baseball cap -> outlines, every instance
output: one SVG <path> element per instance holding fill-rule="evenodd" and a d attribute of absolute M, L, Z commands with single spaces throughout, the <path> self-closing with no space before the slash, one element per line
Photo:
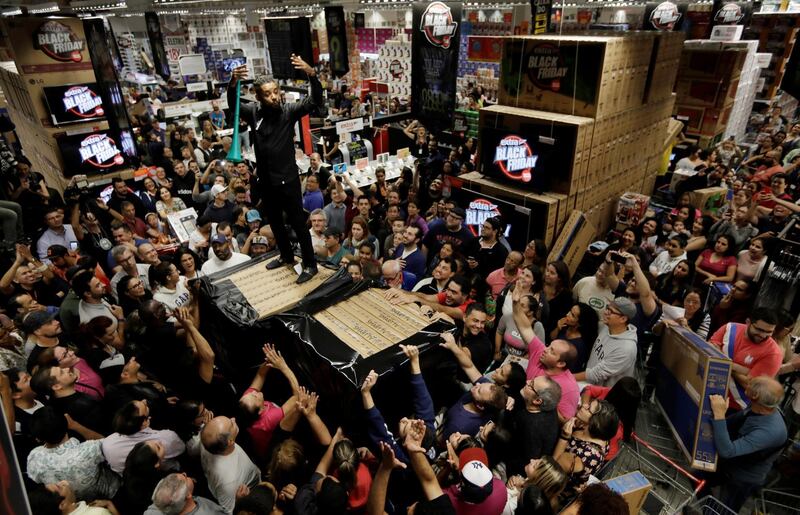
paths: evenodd
<path fill-rule="evenodd" d="M 57 245 L 51 245 L 47 250 L 47 258 L 52 258 L 63 257 L 68 255 L 68 249 L 61 245 L 55 244 Z"/>
<path fill-rule="evenodd" d="M 215 196 L 227 190 L 227 186 L 224 186 L 219 184 L 215 184 L 211 189 L 212 196 Z"/>
<path fill-rule="evenodd" d="M 465 213 L 464 209 L 459 207 L 455 207 L 451 209 L 450 210 L 450 214 L 454 216 L 460 217 L 461 219 L 465 219 L 466 214 Z"/>
<path fill-rule="evenodd" d="M 224 244 L 228 242 L 228 240 L 226 236 L 220 233 L 217 233 L 211 240 L 212 245 L 213 244 Z"/>
<path fill-rule="evenodd" d="M 269 243 L 266 237 L 259 235 L 254 237 L 253 238 L 251 242 L 251 246 L 256 245 L 264 245 L 268 247 Z"/>
<path fill-rule="evenodd" d="M 33 333 L 44 325 L 52 321 L 54 316 L 45 311 L 31 311 L 23 319 L 22 324 L 24 331 L 29 335 Z"/>
<path fill-rule="evenodd" d="M 488 457 L 485 451 L 479 448 L 468 448 L 461 452 L 459 456 L 459 463 L 461 478 L 461 493 L 464 500 L 471 503 L 476 504 L 483 502 L 493 492 L 493 476 L 488 464 Z"/>
<path fill-rule="evenodd" d="M 636 316 L 637 310 L 635 305 L 629 298 L 625 297 L 616 297 L 609 305 L 617 309 L 621 313 L 629 319 L 627 320 L 632 320 Z"/>
<path fill-rule="evenodd" d="M 246 222 L 248 223 L 256 221 L 262 221 L 262 219 L 258 210 L 252 209 L 246 213 Z"/>

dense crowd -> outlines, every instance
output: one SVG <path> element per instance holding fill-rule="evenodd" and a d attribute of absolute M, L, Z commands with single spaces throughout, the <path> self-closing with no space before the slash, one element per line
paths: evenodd
<path fill-rule="evenodd" d="M 249 164 L 224 161 L 231 141 L 214 135 L 224 125 L 214 108 L 199 135 L 189 127 L 164 132 L 156 122 L 141 126 L 154 174 L 137 183 L 115 178 L 108 196 L 72 181 L 62 197 L 22 155 L 4 146 L 0 151 L 3 185 L 0 212 L 9 263 L 0 281 L 4 308 L 0 320 L 0 391 L 34 513 L 199 513 L 398 513 L 554 513 L 571 503 L 569 513 L 628 513 L 624 500 L 603 485 L 590 482 L 632 437 L 640 402 L 650 402 L 661 334 L 673 326 L 691 330 L 720 348 L 734 363 L 729 400 L 712 396 L 714 439 L 722 462 L 710 481 L 725 504 L 736 510 L 762 484 L 787 439 L 787 425 L 778 409 L 784 391 L 776 378 L 800 368 L 800 359 L 790 344 L 793 314 L 755 307 L 756 285 L 775 240 L 795 220 L 800 153 L 800 124 L 781 122 L 748 158 L 732 140 L 710 150 L 693 149 L 676 167 L 695 172 L 677 186 L 675 207 L 612 234 L 606 244 L 592 246 L 581 266 L 593 273 L 577 279 L 564 261 L 547 261 L 548 249 L 540 239 L 514 249 L 504 237 L 505 220 L 486 218 L 477 237 L 465 226 L 465 210 L 446 195 L 448 177 L 471 170 L 477 148 L 472 138 L 444 153 L 436 137 L 416 122 L 406 129 L 416 164 L 391 183 L 379 168 L 376 184 L 361 189 L 346 177 L 338 181 L 320 155 L 312 153 L 303 181 L 302 200 L 317 261 L 345 269 L 354 281 L 371 280 L 385 288 L 388 303 L 415 304 L 453 319 L 456 329 L 439 340 L 450 359 L 425 375 L 425 355 L 413 346 L 403 347 L 409 368 L 388 379 L 405 388 L 414 410 L 398 421 L 385 419 L 371 389 L 385 380 L 371 372 L 360 389 L 366 428 L 351 435 L 327 424 L 316 411 L 327 399 L 299 381 L 277 342 L 267 343 L 248 389 L 235 390 L 240 381 L 215 366 L 216 356 L 228 342 L 205 335 L 197 280 L 277 250 L 273 230 L 260 213 L 257 178 Z M 691 191 L 721 184 L 731 189 L 728 202 L 713 214 L 692 203 Z M 193 207 L 199 216 L 187 242 L 178 243 L 168 215 Z M 264 388 L 277 380 L 285 389 Z"/>

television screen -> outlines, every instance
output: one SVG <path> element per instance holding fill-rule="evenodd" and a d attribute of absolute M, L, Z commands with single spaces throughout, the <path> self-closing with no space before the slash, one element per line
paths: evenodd
<path fill-rule="evenodd" d="M 105 130 L 76 135 L 62 135 L 56 139 L 64 161 L 64 176 L 70 176 L 80 174 L 89 175 L 106 173 L 133 165 L 135 161 L 135 145 L 132 135 L 127 130 L 116 136 L 111 131 Z"/>
<path fill-rule="evenodd" d="M 466 216 L 464 224 L 474 236 L 479 237 L 482 225 L 487 218 L 499 216 L 506 226 L 504 235 L 513 248 L 523 248 L 527 243 L 529 238 L 533 235 L 538 236 L 531 227 L 532 213 L 530 209 L 516 205 L 512 202 L 478 192 L 465 187 L 452 189 L 451 197 L 465 210 Z"/>
<path fill-rule="evenodd" d="M 101 96 L 96 83 L 87 83 L 49 87 L 44 87 L 43 89 L 48 108 L 54 125 L 61 125 L 95 120 L 105 118 L 105 113 Z"/>

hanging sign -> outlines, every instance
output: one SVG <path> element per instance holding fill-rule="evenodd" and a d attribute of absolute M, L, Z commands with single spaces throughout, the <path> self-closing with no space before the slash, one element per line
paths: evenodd
<path fill-rule="evenodd" d="M 330 61 L 331 71 L 335 77 L 340 78 L 349 72 L 348 51 L 345 19 L 344 10 L 342 6 L 329 7 L 325 7 L 325 19 L 328 38 L 329 59 Z"/>
<path fill-rule="evenodd" d="M 42 24 L 34 33 L 34 48 L 39 49 L 48 56 L 53 59 L 62 62 L 81 62 L 83 58 L 81 52 L 85 47 L 85 41 L 74 33 L 71 28 L 64 24 L 53 19 Z"/>
<path fill-rule="evenodd" d="M 431 130 L 447 130 L 452 128 L 456 99 L 456 82 L 460 39 L 459 22 L 461 18 L 461 3 L 436 1 L 429 3 L 418 2 L 413 4 L 412 69 L 412 90 L 411 99 L 412 115 Z"/>

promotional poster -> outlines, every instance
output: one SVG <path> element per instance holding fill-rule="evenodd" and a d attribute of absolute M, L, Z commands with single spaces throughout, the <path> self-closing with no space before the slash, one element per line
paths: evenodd
<path fill-rule="evenodd" d="M 412 66 L 412 87 L 411 100 L 412 116 L 420 121 L 431 130 L 446 130 L 452 128 L 454 111 L 456 103 L 456 83 L 460 37 L 461 3 L 436 1 L 429 3 L 413 3 Z"/>
<path fill-rule="evenodd" d="M 645 7 L 644 18 L 644 30 L 665 31 L 676 31 L 682 29 L 682 25 L 686 18 L 687 4 L 678 4 L 667 0 L 659 3 L 647 3 Z"/>
<path fill-rule="evenodd" d="M 532 26 L 532 34 L 537 35 L 547 33 L 549 30 L 552 6 L 551 0 L 531 0 Z"/>
<path fill-rule="evenodd" d="M 349 72 L 348 51 L 344 8 L 340 6 L 333 7 L 329 6 L 325 8 L 325 18 L 328 41 L 329 56 L 331 71 L 335 77 L 340 78 Z"/>
<path fill-rule="evenodd" d="M 309 65 L 314 65 L 311 43 L 309 18 L 303 17 L 294 17 L 290 18 L 283 17 L 279 18 L 265 18 L 264 21 L 271 65 L 274 79 L 307 79 L 305 73 L 295 70 L 291 62 L 291 55 L 295 54 L 302 57 Z"/>
<path fill-rule="evenodd" d="M 712 26 L 723 25 L 741 25 L 748 26 L 752 15 L 753 5 L 748 2 L 737 2 L 733 1 L 715 0 L 712 10 Z"/>
<path fill-rule="evenodd" d="M 135 151 L 135 145 L 129 132 L 125 131 L 119 136 L 112 135 L 111 131 L 106 130 L 83 134 L 73 135 L 62 135 L 56 139 L 64 161 L 64 175 L 69 176 L 81 174 L 90 176 L 114 171 L 128 166 L 131 151 Z"/>

